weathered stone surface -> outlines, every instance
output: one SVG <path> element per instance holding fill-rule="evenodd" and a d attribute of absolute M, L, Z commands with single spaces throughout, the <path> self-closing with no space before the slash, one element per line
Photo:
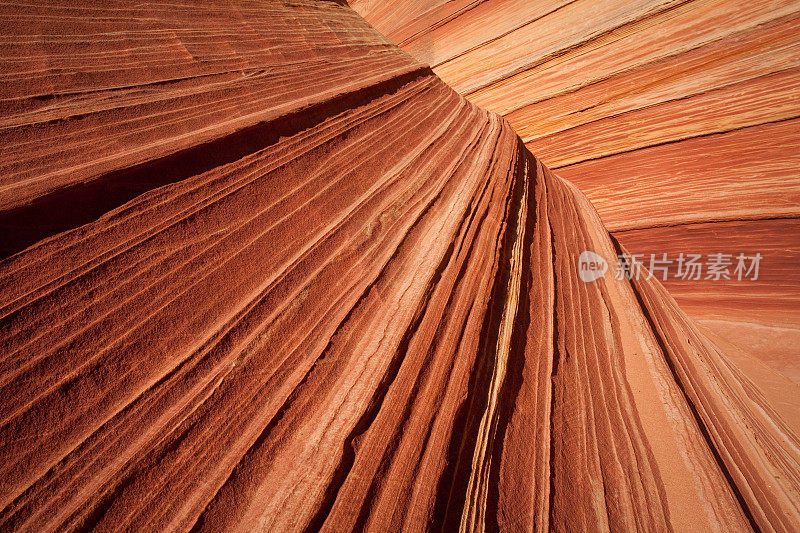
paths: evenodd
<path fill-rule="evenodd" d="M 610 262 L 620 249 L 585 196 L 534 158 L 506 121 L 467 102 L 419 63 L 389 43 L 343 4 L 325 1 L 103 4 L 87 1 L 62 4 L 0 6 L 2 25 L 2 210 L 4 259 L 0 264 L 0 525 L 5 530 L 411 530 L 559 529 L 791 530 L 800 527 L 800 420 L 794 402 L 799 386 L 735 348 L 721 349 L 696 328 L 656 279 L 580 281 L 577 256 L 592 249 Z"/>
<path fill-rule="evenodd" d="M 762 265 L 760 283 L 667 283 L 669 290 L 691 316 L 799 382 L 800 310 L 800 280 L 785 271 L 800 249 L 799 232 L 784 233 L 787 226 L 794 228 L 800 214 L 800 152 L 796 149 L 800 131 L 800 2 L 795 1 L 759 2 L 721 0 L 565 1 L 527 2 L 520 0 L 393 2 L 351 0 L 351 5 L 387 36 L 421 61 L 428 62 L 442 79 L 473 102 L 506 118 L 536 156 L 562 177 L 574 182 L 592 201 L 610 231 L 633 253 L 661 256 L 664 252 L 739 254 L 747 248 L 770 256 Z M 734 229 L 739 240 L 717 238 Z M 672 246 L 665 238 L 679 239 L 683 248 Z M 773 242 L 783 243 L 783 251 L 777 254 Z M 672 230 L 653 229 L 662 226 L 677 226 Z M 717 230 L 704 224 L 719 222 Z"/>

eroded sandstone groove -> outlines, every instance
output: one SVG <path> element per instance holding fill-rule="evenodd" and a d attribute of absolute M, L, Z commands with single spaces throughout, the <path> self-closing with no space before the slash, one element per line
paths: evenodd
<path fill-rule="evenodd" d="M 633 254 L 642 254 L 646 261 L 666 253 L 674 260 L 681 254 L 761 254 L 764 260 L 759 278 L 742 284 L 739 279 L 687 282 L 673 272 L 663 284 L 695 322 L 800 384 L 800 282 L 795 265 L 800 261 L 800 151 L 796 150 L 800 129 L 800 2 L 793 0 L 754 2 L 746 0 L 438 0 L 350 0 L 350 5 L 386 36 L 416 58 L 431 65 L 435 73 L 470 101 L 507 119 L 533 153 L 560 176 L 577 185 L 598 210 L 608 230 Z"/>
<path fill-rule="evenodd" d="M 577 255 L 587 248 L 611 260 L 619 249 L 584 196 L 537 161 L 506 122 L 466 101 L 339 2 L 128 3 L 0 7 L 4 28 L 0 185 L 5 257 L 0 266 L 0 523 L 5 530 L 137 529 L 204 530 L 486 530 L 557 529 L 796 530 L 800 525 L 800 425 L 795 406 L 775 400 L 797 394 L 797 386 L 766 369 L 743 371 L 745 355 L 724 353 L 699 332 L 655 280 L 582 282 L 577 275 Z M 23 220 L 30 233 L 11 232 Z"/>

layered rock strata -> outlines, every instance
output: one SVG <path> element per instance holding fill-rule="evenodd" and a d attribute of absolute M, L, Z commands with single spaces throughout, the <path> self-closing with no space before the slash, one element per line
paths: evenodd
<path fill-rule="evenodd" d="M 0 267 L 0 528 L 18 530 L 445 530 L 596 529 L 791 530 L 800 527 L 800 443 L 796 385 L 740 352 L 721 350 L 696 328 L 656 279 L 581 281 L 578 254 L 589 249 L 610 261 L 621 249 L 584 196 L 534 158 L 506 121 L 474 106 L 373 30 L 343 3 L 295 0 L 288 2 L 114 4 L 4 5 L 2 201 L 5 257 Z M 11 231 L 15 224 L 31 228 L 25 235 Z"/>
<path fill-rule="evenodd" d="M 757 283 L 687 283 L 673 276 L 664 283 L 680 305 L 696 320 L 800 383 L 800 284 L 794 275 L 786 275 L 787 265 L 794 265 L 800 245 L 797 228 L 800 211 L 800 152 L 800 105 L 796 96 L 800 82 L 800 3 L 796 1 L 755 2 L 722 0 L 566 1 L 527 2 L 522 0 L 402 1 L 351 0 L 351 5 L 373 25 L 415 57 L 431 65 L 438 76 L 471 101 L 506 118 L 536 156 L 560 175 L 578 186 L 595 205 L 608 229 L 635 255 L 678 258 L 680 253 L 701 255 L 706 260 L 715 254 L 761 253 L 764 258 Z M 669 245 L 677 237 L 682 248 Z"/>

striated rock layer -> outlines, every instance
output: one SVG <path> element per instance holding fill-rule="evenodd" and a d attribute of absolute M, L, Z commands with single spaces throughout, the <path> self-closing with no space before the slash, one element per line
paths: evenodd
<path fill-rule="evenodd" d="M 654 530 L 793 530 L 800 527 L 800 420 L 795 406 L 799 387 L 735 348 L 722 350 L 693 325 L 656 279 L 580 281 L 577 255 L 588 248 L 610 260 L 621 250 L 585 197 L 532 156 L 507 122 L 474 106 L 368 26 L 345 5 L 327 1 L 104 4 L 83 1 L 64 6 L 3 5 L 1 211 L 4 258 L 0 272 L 0 528 L 16 530 L 410 530 L 631 529 Z"/>
<path fill-rule="evenodd" d="M 800 3 L 796 0 L 757 2 L 738 0 L 576 0 L 502 0 L 408 1 L 351 0 L 351 5 L 373 25 L 419 60 L 429 63 L 442 79 L 471 101 L 506 118 L 537 157 L 580 188 L 596 206 L 610 232 L 632 253 L 660 257 L 666 252 L 704 255 L 755 251 L 765 256 L 757 283 L 684 283 L 671 278 L 665 285 L 690 315 L 800 383 L 800 284 L 795 276 L 784 275 L 800 249 L 797 227 L 800 214 L 800 153 L 797 149 L 800 128 Z M 681 248 L 671 246 L 666 237 L 680 239 Z M 738 239 L 718 239 L 734 229 Z M 777 241 L 784 252 L 775 254 Z"/>

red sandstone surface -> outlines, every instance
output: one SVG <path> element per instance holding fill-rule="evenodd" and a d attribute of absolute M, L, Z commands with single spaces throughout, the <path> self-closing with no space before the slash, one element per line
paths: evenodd
<path fill-rule="evenodd" d="M 580 280 L 577 256 L 592 249 L 609 262 L 627 246 L 643 249 L 655 239 L 674 241 L 673 228 L 624 226 L 637 215 L 621 212 L 614 237 L 579 188 L 554 174 L 530 152 L 507 121 L 474 105 L 368 25 L 345 4 L 330 1 L 161 3 L 82 2 L 0 5 L 0 220 L 3 226 L 0 304 L 0 530 L 326 530 L 611 530 L 790 531 L 800 529 L 800 386 L 742 348 L 736 338 L 717 338 L 715 318 L 736 329 L 736 314 L 724 312 L 696 325 L 656 278 Z M 777 251 L 793 244 L 791 218 L 762 222 L 761 238 Z M 670 287 L 685 308 L 741 309 L 722 298 L 708 304 L 698 295 Z"/>
<path fill-rule="evenodd" d="M 800 2 L 795 0 L 759 2 L 732 0 L 595 0 L 526 2 L 522 0 L 397 1 L 351 0 L 351 5 L 378 29 L 419 60 L 430 64 L 441 78 L 469 100 L 506 118 L 536 156 L 560 176 L 576 184 L 594 204 L 608 229 L 632 253 L 661 256 L 663 252 L 736 253 L 757 248 L 762 255 L 768 254 L 759 284 L 667 283 L 670 292 L 693 318 L 799 382 L 800 282 L 793 272 L 800 236 L 795 228 L 800 214 L 800 98 Z"/>

